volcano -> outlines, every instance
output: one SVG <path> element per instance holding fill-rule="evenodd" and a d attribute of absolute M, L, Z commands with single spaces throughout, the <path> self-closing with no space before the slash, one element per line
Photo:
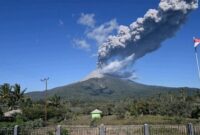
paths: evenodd
<path fill-rule="evenodd" d="M 49 98 L 55 94 L 56 94 L 62 98 L 62 99 L 71 100 L 78 100 L 85 101 L 92 100 L 90 101 L 99 100 L 105 100 L 103 101 L 110 100 L 114 100 L 114 101 L 123 99 L 128 98 L 143 98 L 155 96 L 159 94 L 164 94 L 170 92 L 177 92 L 177 95 L 179 90 L 183 89 L 187 91 L 187 93 L 191 94 L 200 89 L 194 88 L 183 87 L 175 88 L 169 87 L 155 86 L 142 84 L 129 80 L 125 80 L 117 78 L 110 76 L 100 76 L 96 77 L 92 76 L 94 77 L 88 77 L 82 81 L 64 86 L 58 87 L 48 90 L 47 94 Z M 31 92 L 26 94 L 31 97 L 33 100 L 37 100 L 44 99 L 44 95 L 45 95 L 44 91 L 42 92 Z"/>

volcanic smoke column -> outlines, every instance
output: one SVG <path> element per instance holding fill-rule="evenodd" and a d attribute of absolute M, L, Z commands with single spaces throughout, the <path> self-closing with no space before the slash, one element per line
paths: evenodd
<path fill-rule="evenodd" d="M 98 71 L 104 74 L 109 74 L 118 76 L 123 77 L 131 77 L 133 72 L 129 70 L 131 65 L 137 60 L 147 54 L 156 50 L 160 47 L 162 42 L 171 37 L 174 36 L 175 33 L 185 22 L 189 13 L 194 9 L 198 8 L 198 0 L 162 0 L 159 4 L 158 9 L 149 9 L 146 13 L 143 18 L 139 18 L 129 26 L 124 26 L 122 25 L 119 27 L 118 34 L 114 36 L 109 36 L 107 41 L 102 44 L 99 48 L 98 53 Z"/>

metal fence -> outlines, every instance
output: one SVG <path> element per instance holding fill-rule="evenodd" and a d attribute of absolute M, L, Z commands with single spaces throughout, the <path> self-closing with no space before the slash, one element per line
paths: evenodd
<path fill-rule="evenodd" d="M 12 128 L 0 128 L 0 135 L 13 135 L 14 133 L 14 129 Z"/>
<path fill-rule="evenodd" d="M 147 125 L 149 124 L 141 125 L 131 125 L 111 126 L 106 126 L 102 125 L 98 127 L 80 126 L 62 126 L 52 127 L 32 128 L 25 128 L 18 126 L 13 127 L 15 128 L 0 128 L 0 135 L 200 135 L 200 125 L 192 125 L 191 123 L 187 125 Z"/>
<path fill-rule="evenodd" d="M 47 127 L 43 127 L 41 128 L 33 128 L 35 129 L 31 128 L 33 129 L 29 128 L 19 128 L 18 133 L 17 131 L 17 135 L 56 135 L 56 128 Z"/>
<path fill-rule="evenodd" d="M 99 135 L 100 130 L 99 127 L 95 127 L 83 126 L 62 126 L 62 131 L 63 129 L 67 131 L 69 135 Z"/>
<path fill-rule="evenodd" d="M 124 125 L 120 126 L 106 126 L 106 135 L 144 135 L 144 132 L 143 125 L 129 125 L 123 126 Z"/>
<path fill-rule="evenodd" d="M 186 126 L 174 125 L 152 125 L 154 126 L 150 126 L 150 134 L 155 135 L 187 135 L 187 128 Z"/>
<path fill-rule="evenodd" d="M 194 135 L 200 135 L 200 125 L 195 125 L 194 128 Z"/>

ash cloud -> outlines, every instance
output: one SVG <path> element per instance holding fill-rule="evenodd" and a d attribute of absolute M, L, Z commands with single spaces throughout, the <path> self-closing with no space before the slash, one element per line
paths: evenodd
<path fill-rule="evenodd" d="M 97 71 L 104 74 L 108 74 L 124 78 L 128 78 L 133 76 L 134 72 L 130 68 L 138 59 L 156 50 L 160 47 L 162 42 L 169 38 L 173 37 L 174 35 L 180 28 L 185 22 L 189 13 L 194 9 L 198 8 L 198 0 L 161 0 L 157 9 L 149 9 L 143 17 L 138 19 L 134 22 L 128 26 L 123 25 L 119 26 L 118 34 L 113 36 L 113 35 L 109 36 L 106 42 L 101 45 L 98 50 L 98 54 Z"/>

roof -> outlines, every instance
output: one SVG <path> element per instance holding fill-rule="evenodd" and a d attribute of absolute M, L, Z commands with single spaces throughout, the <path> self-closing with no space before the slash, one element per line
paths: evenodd
<path fill-rule="evenodd" d="M 90 113 L 101 113 L 103 112 L 97 109 L 94 110 Z"/>
<path fill-rule="evenodd" d="M 4 113 L 4 116 L 7 117 L 11 117 L 15 114 L 21 114 L 23 112 L 19 109 L 15 110 L 12 110 Z"/>

